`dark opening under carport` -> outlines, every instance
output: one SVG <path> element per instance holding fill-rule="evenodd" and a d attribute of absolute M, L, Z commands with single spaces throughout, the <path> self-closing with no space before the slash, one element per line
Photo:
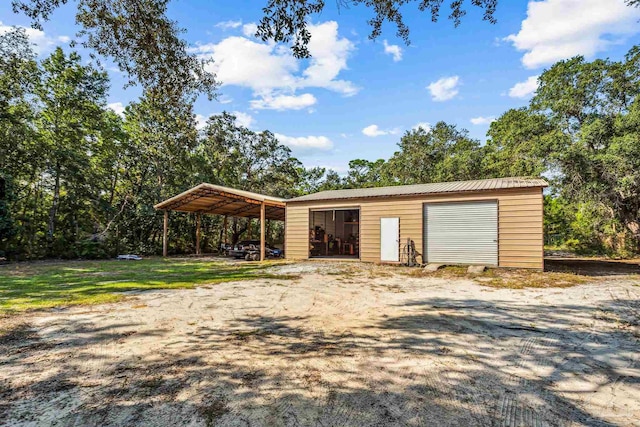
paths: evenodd
<path fill-rule="evenodd" d="M 214 214 L 223 215 L 225 219 L 229 217 L 260 218 L 260 259 L 265 260 L 265 223 L 266 219 L 285 221 L 285 199 L 265 195 L 207 183 L 203 183 L 155 205 L 155 209 L 164 211 L 163 242 L 163 256 L 167 256 L 168 248 L 168 220 L 170 211 L 196 213 L 196 254 L 200 254 L 200 214 Z"/>

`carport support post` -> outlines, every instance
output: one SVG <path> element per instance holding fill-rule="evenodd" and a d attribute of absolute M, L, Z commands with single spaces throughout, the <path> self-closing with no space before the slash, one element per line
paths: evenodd
<path fill-rule="evenodd" d="M 196 255 L 200 255 L 200 249 L 201 229 L 201 213 L 199 212 L 197 213 L 196 214 L 196 244 L 195 251 Z"/>
<path fill-rule="evenodd" d="M 165 209 L 164 213 L 163 234 L 163 257 L 167 257 L 168 251 L 168 225 L 169 211 Z"/>
<path fill-rule="evenodd" d="M 265 237 L 265 225 L 266 207 L 264 201 L 261 203 L 260 216 L 260 260 L 263 261 L 265 260 L 265 244 L 266 246 Z"/>

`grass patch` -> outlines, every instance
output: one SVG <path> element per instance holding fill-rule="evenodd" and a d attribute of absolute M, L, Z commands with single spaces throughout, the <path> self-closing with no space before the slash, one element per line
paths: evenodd
<path fill-rule="evenodd" d="M 271 278 L 291 281 L 300 277 L 295 275 L 282 275 L 266 273 L 265 269 L 272 266 L 275 262 L 255 263 L 228 263 L 194 259 L 169 259 L 155 258 L 138 261 L 81 261 L 46 263 L 19 263 L 0 267 L 0 314 L 71 305 L 108 303 L 118 301 L 126 297 L 124 292 L 160 289 L 181 289 L 233 281 Z"/>
<path fill-rule="evenodd" d="M 447 266 L 432 272 L 419 267 L 409 268 L 402 268 L 401 274 L 412 277 L 425 277 L 450 278 L 469 278 L 476 275 L 467 274 L 467 267 L 459 266 Z M 494 270 L 488 270 L 483 273 L 483 275 L 490 274 Z"/>
<path fill-rule="evenodd" d="M 470 279 L 481 285 L 496 288 L 520 289 L 531 288 L 564 288 L 579 285 L 587 282 L 589 278 L 587 276 L 566 272 L 543 272 L 534 270 L 520 269 L 488 269 L 479 274 L 471 274 L 467 272 L 467 267 L 459 266 L 449 266 L 440 269 L 434 272 L 428 272 L 421 268 L 407 269 L 401 273 L 411 277 L 434 277 L 448 279 Z"/>
<path fill-rule="evenodd" d="M 482 285 L 498 288 L 520 289 L 529 288 L 565 288 L 587 283 L 588 277 L 570 273 L 548 272 L 541 272 L 526 270 L 506 270 L 500 272 L 493 277 L 483 280 L 480 278 L 476 278 L 477 282 Z"/>
<path fill-rule="evenodd" d="M 360 266 L 349 265 L 347 266 L 339 266 L 336 270 L 328 269 L 322 272 L 322 274 L 330 276 L 339 276 L 343 278 L 352 278 L 361 273 Z"/>

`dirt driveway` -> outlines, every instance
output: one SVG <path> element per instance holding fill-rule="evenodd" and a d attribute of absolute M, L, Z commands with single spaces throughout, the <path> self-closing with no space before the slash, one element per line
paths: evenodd
<path fill-rule="evenodd" d="M 304 263 L 274 267 L 275 272 L 301 274 L 300 280 L 236 282 L 188 290 L 156 291 L 141 294 L 118 304 L 50 311 L 0 321 L 13 323 L 0 342 L 0 424 L 8 425 L 291 426 L 640 426 L 640 353 L 639 339 L 640 280 L 631 277 L 593 278 L 593 283 L 562 289 L 496 289 L 478 285 L 470 280 L 407 276 L 402 270 L 365 265 Z"/>

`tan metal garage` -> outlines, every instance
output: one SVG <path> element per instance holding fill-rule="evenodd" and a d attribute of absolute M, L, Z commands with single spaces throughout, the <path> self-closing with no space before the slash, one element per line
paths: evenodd
<path fill-rule="evenodd" d="M 548 185 L 543 179 L 514 178 L 493 179 L 358 189 L 326 191 L 286 200 L 286 221 L 285 254 L 288 259 L 326 258 L 355 259 L 372 262 L 400 262 L 407 241 L 413 241 L 417 250 L 423 253 L 424 261 L 448 264 L 475 264 L 543 269 L 543 188 Z"/>

